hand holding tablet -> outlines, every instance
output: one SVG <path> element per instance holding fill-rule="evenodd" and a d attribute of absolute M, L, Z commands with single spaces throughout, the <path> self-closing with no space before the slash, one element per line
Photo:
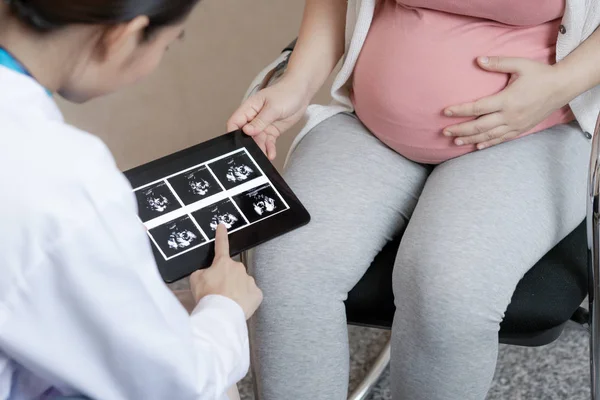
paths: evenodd
<path fill-rule="evenodd" d="M 161 275 L 165 281 L 170 282 L 183 278 L 198 269 L 208 267 L 212 261 L 217 227 L 222 224 L 229 232 L 230 252 L 233 256 L 310 222 L 310 216 L 304 207 L 256 144 L 254 140 L 240 131 L 236 131 L 125 172 L 132 186 L 137 199 L 140 220 L 146 228 Z"/>

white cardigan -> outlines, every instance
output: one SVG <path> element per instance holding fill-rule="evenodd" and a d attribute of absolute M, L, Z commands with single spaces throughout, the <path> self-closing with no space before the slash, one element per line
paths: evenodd
<path fill-rule="evenodd" d="M 307 120 L 306 124 L 292 144 L 288 157 L 303 137 L 319 123 L 341 112 L 353 112 L 354 109 L 349 97 L 352 73 L 364 43 L 372 21 L 377 0 L 348 0 L 348 6 L 346 24 L 346 37 L 344 61 L 341 70 L 335 78 L 331 89 L 332 101 L 328 106 L 316 105 L 311 105 L 307 111 Z M 556 52 L 557 61 L 561 60 L 574 50 L 577 46 L 591 35 L 600 24 L 600 0 L 567 0 L 563 23 L 567 31 L 563 34 L 559 34 Z M 600 109 L 600 85 L 579 96 L 570 103 L 570 107 L 583 130 L 590 133 L 594 131 L 597 116 Z"/>

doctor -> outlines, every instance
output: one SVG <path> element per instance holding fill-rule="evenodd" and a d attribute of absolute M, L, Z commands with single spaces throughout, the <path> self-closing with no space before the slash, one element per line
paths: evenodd
<path fill-rule="evenodd" d="M 109 151 L 99 139 L 66 124 L 49 94 L 58 93 L 69 100 L 84 101 L 138 81 L 155 69 L 169 45 L 183 35 L 183 23 L 198 0 L 12 0 L 0 6 L 0 299 L 0 399 L 52 399 L 62 396 L 83 396 L 100 400 L 223 399 L 226 391 L 246 374 L 249 362 L 246 322 L 260 304 L 263 295 L 241 265 L 230 260 L 226 230 L 219 228 L 215 262 L 210 269 L 196 273 L 191 280 L 196 306 L 190 317 L 160 279 L 144 231 L 136 216 L 136 206 L 129 184 L 119 172 Z"/>

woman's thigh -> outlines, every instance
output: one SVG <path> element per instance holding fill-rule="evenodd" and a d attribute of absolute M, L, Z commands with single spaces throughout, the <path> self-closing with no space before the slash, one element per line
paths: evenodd
<path fill-rule="evenodd" d="M 435 168 L 428 180 L 403 238 L 394 275 L 394 284 L 397 307 L 407 313 L 421 307 L 433 319 L 438 318 L 440 328 L 464 317 L 487 323 L 499 324 L 519 280 L 537 261 L 580 223 L 585 217 L 587 169 L 591 145 L 575 123 L 567 125 L 560 125 L 536 134 L 449 161 Z"/>
<path fill-rule="evenodd" d="M 311 214 L 312 221 L 306 226 L 258 247 L 251 255 L 249 267 L 264 295 L 264 301 L 250 323 L 254 372 L 260 397 L 267 399 L 340 399 L 347 395 L 348 369 L 348 346 L 344 300 L 386 242 L 402 230 L 411 214 L 429 172 L 426 168 L 405 159 L 382 144 L 352 115 L 342 114 L 323 122 L 302 140 L 291 157 L 284 177 Z"/>
<path fill-rule="evenodd" d="M 413 210 L 430 169 L 406 159 L 388 148 L 372 135 L 354 115 L 340 114 L 323 122 L 301 141 L 291 158 L 284 174 L 286 180 L 311 214 L 312 220 L 308 225 L 257 248 L 251 258 L 250 267 L 258 283 L 265 292 L 265 297 L 292 299 L 295 293 L 315 299 L 333 295 L 341 300 L 360 278 L 379 250 L 404 227 Z"/>

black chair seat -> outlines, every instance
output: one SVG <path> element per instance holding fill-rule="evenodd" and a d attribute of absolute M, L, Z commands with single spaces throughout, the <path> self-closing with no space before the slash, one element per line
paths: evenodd
<path fill-rule="evenodd" d="M 501 325 L 500 342 L 514 344 L 539 345 L 551 342 L 559 335 L 564 325 L 577 310 L 587 294 L 587 251 L 586 226 L 584 222 L 540 260 L 523 278 L 519 283 Z M 377 256 L 364 276 L 350 293 L 346 302 L 347 319 L 350 324 L 390 329 L 395 309 L 391 284 L 393 267 L 399 246 L 400 239 L 387 244 Z M 531 342 L 527 344 L 527 338 L 532 338 Z"/>

